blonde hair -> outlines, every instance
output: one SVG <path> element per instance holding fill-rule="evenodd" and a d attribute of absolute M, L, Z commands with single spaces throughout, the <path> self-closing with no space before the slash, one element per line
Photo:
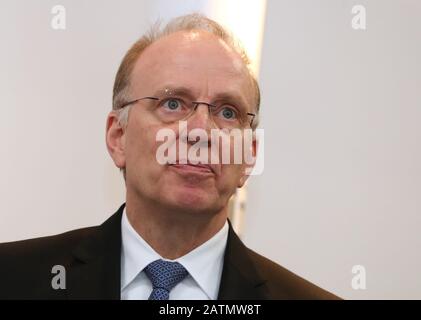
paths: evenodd
<path fill-rule="evenodd" d="M 117 72 L 113 89 L 113 110 L 117 111 L 120 124 L 126 125 L 128 120 L 129 108 L 120 108 L 123 104 L 128 102 L 129 97 L 131 73 L 138 58 L 145 49 L 153 43 L 163 37 L 180 31 L 204 30 L 218 37 L 231 47 L 240 55 L 248 70 L 252 81 L 253 88 L 255 92 L 255 106 L 258 113 L 260 105 L 260 90 L 257 80 L 250 67 L 250 60 L 240 42 L 230 33 L 219 24 L 201 14 L 194 13 L 178 17 L 172 20 L 162 29 L 159 22 L 158 22 L 143 36 L 133 44 L 124 57 Z"/>

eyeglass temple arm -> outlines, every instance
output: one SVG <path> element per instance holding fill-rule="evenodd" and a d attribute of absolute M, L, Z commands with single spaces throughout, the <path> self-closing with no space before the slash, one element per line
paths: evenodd
<path fill-rule="evenodd" d="M 256 114 L 252 113 L 248 113 L 246 114 L 252 116 L 250 123 L 251 128 L 253 123 L 253 122 L 256 116 Z"/>
<path fill-rule="evenodd" d="M 145 97 L 130 101 L 125 103 L 121 105 L 118 109 L 121 109 L 127 106 L 135 103 L 142 100 L 147 99 L 158 100 L 160 99 L 155 97 L 151 97 L 147 96 L 149 97 Z"/>

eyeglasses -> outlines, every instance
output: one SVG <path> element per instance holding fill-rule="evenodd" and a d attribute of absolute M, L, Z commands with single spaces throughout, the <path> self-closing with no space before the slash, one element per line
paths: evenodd
<path fill-rule="evenodd" d="M 205 102 L 195 101 L 177 96 L 165 95 L 167 96 L 148 96 L 130 101 L 120 106 L 120 109 L 144 100 L 149 100 L 153 102 L 149 106 L 151 112 L 161 121 L 165 123 L 171 123 L 187 119 L 195 112 L 199 105 L 206 105 L 210 116 L 216 126 L 221 129 L 235 129 L 233 128 L 243 129 L 248 126 L 252 127 L 256 114 L 247 112 L 229 103 L 219 103 L 213 104 Z"/>

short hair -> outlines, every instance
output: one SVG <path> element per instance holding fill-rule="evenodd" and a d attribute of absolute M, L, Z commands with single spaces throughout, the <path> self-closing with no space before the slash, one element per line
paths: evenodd
<path fill-rule="evenodd" d="M 129 99 L 131 75 L 136 61 L 144 50 L 153 43 L 163 37 L 179 31 L 186 31 L 201 30 L 206 31 L 214 35 L 223 41 L 237 52 L 241 57 L 250 75 L 254 92 L 255 101 L 255 106 L 258 114 L 260 106 L 260 89 L 256 77 L 252 72 L 250 59 L 239 41 L 229 32 L 216 22 L 208 18 L 201 14 L 195 13 L 174 18 L 162 29 L 159 22 L 155 23 L 149 31 L 132 45 L 125 55 L 118 69 L 115 80 L 113 90 L 113 110 L 118 111 L 118 118 L 121 125 L 125 126 L 128 120 L 129 108 L 120 108 L 123 104 L 128 102 Z M 253 127 L 257 127 L 257 118 L 256 123 Z"/>

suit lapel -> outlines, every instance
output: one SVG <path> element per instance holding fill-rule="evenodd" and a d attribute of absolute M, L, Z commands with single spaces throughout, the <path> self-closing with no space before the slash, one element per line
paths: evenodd
<path fill-rule="evenodd" d="M 263 290 L 263 286 L 266 281 L 258 274 L 253 263 L 248 254 L 248 250 L 235 233 L 230 223 L 227 245 L 224 258 L 224 263 L 219 292 L 218 299 L 224 300 L 243 299 L 255 299 L 257 300 L 266 298 L 265 294 Z"/>
<path fill-rule="evenodd" d="M 80 243 L 73 252 L 73 262 L 67 274 L 67 281 L 68 285 L 67 292 L 69 299 L 120 299 L 120 274 L 121 240 L 121 220 L 124 204 L 123 204 L 116 213 L 101 225 L 89 236 Z"/>

